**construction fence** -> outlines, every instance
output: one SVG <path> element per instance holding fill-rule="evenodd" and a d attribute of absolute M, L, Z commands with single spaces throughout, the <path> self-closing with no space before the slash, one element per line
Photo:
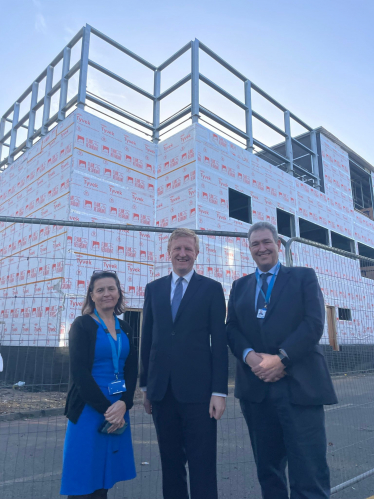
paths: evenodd
<path fill-rule="evenodd" d="M 59 498 L 63 444 L 67 420 L 62 416 L 68 381 L 68 333 L 71 323 L 79 315 L 89 280 L 94 270 L 115 270 L 125 293 L 127 309 L 124 318 L 133 326 L 135 346 L 139 347 L 144 290 L 147 283 L 170 272 L 171 266 L 167 252 L 167 240 L 172 229 L 98 223 L 91 221 L 64 221 L 0 217 L 0 351 L 5 365 L 0 377 L 0 495 L 4 498 Z M 282 242 L 280 261 L 285 264 L 315 268 L 325 298 L 326 308 L 326 325 L 321 341 L 339 399 L 339 404 L 325 408 L 328 440 L 328 456 L 334 493 L 374 471 L 372 450 L 374 442 L 374 260 L 297 238 Z M 226 411 L 218 426 L 218 476 L 220 497 L 251 498 L 260 496 L 248 433 L 238 402 L 233 396 L 235 359 L 230 355 L 229 394 Z M 143 412 L 141 392 L 137 391 L 131 421 L 135 458 L 138 476 L 135 480 L 117 484 L 109 494 L 110 498 L 154 499 L 161 498 L 161 472 L 156 435 L 151 418 Z M 200 239 L 200 251 L 195 268 L 197 272 L 221 282 L 227 300 L 234 280 L 255 270 L 245 233 L 209 231 L 197 231 Z"/>

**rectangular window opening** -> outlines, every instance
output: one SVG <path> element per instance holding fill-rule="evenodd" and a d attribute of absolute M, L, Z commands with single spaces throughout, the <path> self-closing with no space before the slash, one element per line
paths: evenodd
<path fill-rule="evenodd" d="M 328 245 L 329 241 L 328 236 L 328 230 L 320 226 L 306 220 L 299 218 L 299 223 L 300 237 L 316 242 L 321 244 Z"/>
<path fill-rule="evenodd" d="M 246 223 L 252 223 L 251 201 L 251 197 L 247 195 L 233 189 L 229 188 L 229 217 L 239 220 Z"/>
<path fill-rule="evenodd" d="M 351 181 L 351 185 L 354 208 L 361 213 L 374 221 L 373 210 L 372 182 L 370 172 L 367 172 L 365 168 L 350 158 L 349 162 Z"/>
<path fill-rule="evenodd" d="M 338 312 L 339 320 L 342 321 L 351 321 L 352 319 L 351 313 L 351 309 L 345 308 L 338 308 Z"/>
<path fill-rule="evenodd" d="M 279 209 L 277 209 L 277 226 L 279 234 L 290 238 L 295 236 L 295 219 L 294 215 Z"/>
<path fill-rule="evenodd" d="M 331 232 L 331 244 L 333 248 L 336 248 L 345 251 L 353 253 L 355 253 L 354 246 L 354 241 L 346 237 L 332 231 Z"/>
<path fill-rule="evenodd" d="M 360 268 L 362 277 L 365 277 L 374 280 L 374 261 L 373 264 L 369 261 L 364 260 L 360 260 Z M 361 243 L 358 243 L 358 251 L 359 255 L 369 258 L 374 260 L 374 248 L 365 245 Z"/>

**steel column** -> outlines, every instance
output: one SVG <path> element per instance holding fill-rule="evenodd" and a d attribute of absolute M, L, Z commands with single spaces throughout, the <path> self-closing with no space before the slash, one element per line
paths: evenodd
<path fill-rule="evenodd" d="M 2 140 L 4 136 L 5 132 L 6 118 L 2 117 L 0 121 L 0 163 L 2 160 L 2 150 L 3 144 Z"/>
<path fill-rule="evenodd" d="M 160 124 L 160 101 L 159 96 L 160 98 L 161 80 L 161 71 L 155 69 L 154 74 L 154 90 L 153 113 L 153 125 L 154 129 L 152 135 L 152 142 L 157 144 L 159 141 L 159 132 L 157 129 Z"/>
<path fill-rule="evenodd" d="M 86 93 L 88 70 L 89 50 L 90 40 L 91 26 L 87 24 L 84 28 L 82 39 L 81 58 L 81 63 L 79 79 L 77 107 L 83 110 L 85 105 L 86 99 Z"/>
<path fill-rule="evenodd" d="M 199 115 L 199 41 L 200 40 L 196 39 L 191 42 L 191 73 L 192 77 L 191 82 L 191 98 L 192 110 L 191 108 L 192 123 L 198 123 Z"/>
<path fill-rule="evenodd" d="M 253 145 L 253 138 L 252 115 L 251 92 L 251 81 L 247 79 L 244 83 L 245 97 L 245 103 L 246 107 L 245 113 L 246 133 L 248 137 L 246 140 L 247 145 L 246 149 L 252 152 L 254 148 Z"/>
<path fill-rule="evenodd" d="M 314 130 L 310 132 L 311 148 L 313 152 L 312 159 L 312 170 L 314 175 L 316 176 L 317 180 L 314 185 L 316 189 L 320 190 L 321 187 L 320 182 L 319 172 L 318 157 L 317 140 L 316 133 Z"/>
<path fill-rule="evenodd" d="M 65 117 L 65 111 L 63 110 L 65 107 L 67 102 L 68 86 L 68 80 L 66 76 L 69 71 L 70 67 L 70 62 L 71 50 L 69 47 L 65 47 L 63 53 L 62 74 L 61 81 L 60 96 L 58 116 L 57 121 L 62 121 Z"/>
<path fill-rule="evenodd" d="M 27 149 L 31 148 L 33 144 L 33 140 L 31 138 L 33 135 L 35 131 L 35 124 L 36 110 L 34 110 L 35 105 L 36 106 L 38 98 L 38 86 L 39 86 L 38 82 L 34 82 L 32 85 L 32 90 L 30 110 L 29 117 L 28 134 L 27 132 L 26 149 Z"/>
<path fill-rule="evenodd" d="M 288 161 L 287 168 L 287 172 L 291 174 L 293 174 L 293 152 L 291 134 L 290 112 L 287 110 L 285 111 L 284 112 L 284 120 L 286 137 L 285 144 L 286 153 L 286 157 Z"/>
<path fill-rule="evenodd" d="M 17 125 L 19 118 L 20 104 L 21 103 L 17 102 L 14 104 L 13 113 L 12 127 L 10 141 L 9 153 L 9 157 L 8 164 L 9 164 L 13 163 L 14 159 L 12 154 L 15 149 L 17 136 L 17 129 L 14 127 Z"/>
<path fill-rule="evenodd" d="M 51 97 L 49 94 L 52 88 L 53 80 L 53 76 L 54 68 L 50 65 L 47 69 L 46 79 L 45 92 L 42 123 L 41 132 L 41 136 L 47 135 L 48 131 L 48 126 L 45 124 L 48 122 L 50 115 L 50 111 Z"/>

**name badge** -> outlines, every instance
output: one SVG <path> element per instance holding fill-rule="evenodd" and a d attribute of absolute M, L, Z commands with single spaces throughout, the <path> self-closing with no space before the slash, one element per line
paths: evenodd
<path fill-rule="evenodd" d="M 257 318 L 264 319 L 266 314 L 266 309 L 258 309 Z"/>
<path fill-rule="evenodd" d="M 120 380 L 120 379 L 114 381 L 108 385 L 108 390 L 110 395 L 112 395 L 124 392 L 126 391 L 126 385 L 124 380 Z"/>

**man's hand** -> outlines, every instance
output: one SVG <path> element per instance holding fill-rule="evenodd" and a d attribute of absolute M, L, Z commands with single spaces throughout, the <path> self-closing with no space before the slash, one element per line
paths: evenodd
<path fill-rule="evenodd" d="M 263 358 L 261 355 L 252 350 L 247 355 L 245 359 L 246 364 L 252 369 L 256 367 L 262 362 Z"/>
<path fill-rule="evenodd" d="M 277 381 L 286 375 L 285 368 L 278 355 L 273 355 L 262 353 L 259 354 L 262 358 L 262 361 L 256 366 L 252 368 L 253 373 L 265 382 L 275 382 Z"/>
<path fill-rule="evenodd" d="M 147 395 L 147 391 L 143 391 L 143 403 L 145 410 L 146 413 L 150 415 L 151 413 L 152 415 L 152 405 L 150 401 L 148 400 Z"/>
<path fill-rule="evenodd" d="M 124 401 L 118 400 L 110 406 L 107 410 L 104 415 L 105 419 L 113 425 L 117 425 L 121 424 L 124 420 L 124 416 L 126 412 L 126 405 Z"/>
<path fill-rule="evenodd" d="M 223 414 L 226 406 L 226 398 L 221 396 L 213 395 L 211 397 L 209 409 L 209 413 L 211 418 L 213 417 L 217 420 L 219 420 Z"/>

